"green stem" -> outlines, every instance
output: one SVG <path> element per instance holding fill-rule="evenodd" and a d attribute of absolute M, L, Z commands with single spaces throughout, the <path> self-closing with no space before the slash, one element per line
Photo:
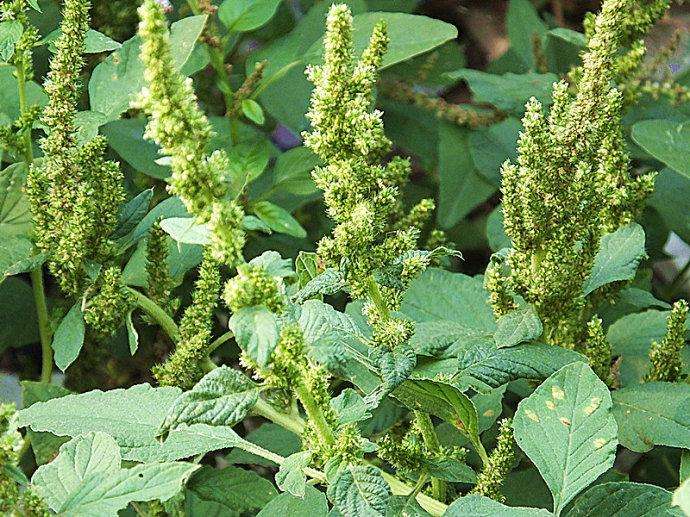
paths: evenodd
<path fill-rule="evenodd" d="M 430 514 L 435 517 L 439 517 L 443 515 L 448 507 L 443 503 L 423 493 L 418 493 L 416 497 L 417 502 Z M 414 489 L 405 483 L 401 481 L 392 475 L 382 471 L 382 476 L 388 483 L 394 495 L 402 495 L 406 496 L 414 493 Z"/>
<path fill-rule="evenodd" d="M 222 48 L 209 44 L 208 47 L 209 51 L 210 63 L 216 73 L 219 87 L 224 97 L 226 108 L 226 112 L 230 110 L 232 106 L 234 97 L 228 72 L 225 66 L 225 56 Z M 198 15 L 202 13 L 197 0 L 185 0 L 194 15 Z M 218 32 L 214 23 L 210 21 L 207 31 L 207 35 L 211 38 L 216 38 Z"/>
<path fill-rule="evenodd" d="M 298 435 L 303 433 L 305 424 L 301 418 L 288 414 L 279 411 L 262 399 L 259 399 L 253 409 L 253 413 L 259 416 L 261 416 L 273 422 Z"/>
<path fill-rule="evenodd" d="M 295 389 L 295 392 L 303 406 L 308 417 L 310 423 L 314 425 L 317 433 L 323 442 L 329 446 L 335 444 L 335 437 L 332 429 L 330 425 L 327 421 L 323 412 L 309 390 L 300 383 Z"/>
<path fill-rule="evenodd" d="M 424 443 L 430 452 L 436 452 L 440 450 L 440 444 L 433 423 L 429 414 L 421 411 L 414 411 L 416 423 L 421 432 Z M 442 501 L 446 500 L 446 485 L 444 481 L 435 477 L 431 477 L 432 491 L 433 497 Z"/>
<path fill-rule="evenodd" d="M 49 384 L 52 376 L 53 362 L 53 353 L 51 344 L 52 338 L 52 330 L 50 326 L 43 280 L 43 270 L 41 264 L 38 267 L 30 271 L 30 276 L 37 315 L 42 353 L 41 370 L 41 382 Z M 26 72 L 23 67 L 17 67 L 17 73 L 19 108 L 21 114 L 25 113 L 27 109 L 26 82 Z M 27 130 L 24 136 L 25 141 L 23 152 L 27 167 L 31 166 L 33 159 L 33 152 L 31 135 L 31 131 Z"/>
<path fill-rule="evenodd" d="M 216 350 L 219 347 L 234 337 L 234 333 L 232 331 L 228 331 L 220 336 L 212 342 L 208 347 L 208 352 L 209 354 Z"/>
<path fill-rule="evenodd" d="M 178 327 L 174 321 L 163 309 L 150 299 L 138 291 L 128 287 L 127 289 L 134 297 L 136 305 L 158 323 L 170 338 L 175 343 L 179 340 L 180 336 Z"/>
<path fill-rule="evenodd" d="M 41 382 L 49 384 L 52 376 L 53 360 L 53 353 L 51 343 L 51 330 L 48 315 L 47 305 L 44 290 L 42 265 L 30 272 L 32 288 L 37 314 L 42 353 L 41 378 Z"/>
<path fill-rule="evenodd" d="M 302 434 L 305 428 L 305 422 L 301 417 L 280 412 L 260 398 L 253 410 L 254 414 L 264 417 L 273 422 L 298 435 Z M 420 505 L 432 515 L 436 517 L 443 515 L 448 506 L 437 500 L 422 493 L 418 493 L 416 498 Z M 385 472 L 381 473 L 388 483 L 394 495 L 409 495 L 414 492 L 414 488 Z M 274 459 L 280 459 L 281 457 L 276 458 L 266 458 L 277 463 Z M 265 451 L 274 456 L 270 451 Z"/>

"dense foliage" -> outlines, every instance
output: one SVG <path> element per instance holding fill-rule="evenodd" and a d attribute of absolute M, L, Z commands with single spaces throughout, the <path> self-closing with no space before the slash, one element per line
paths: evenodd
<path fill-rule="evenodd" d="M 683 32 L 660 38 L 659 26 L 678 21 L 669 0 L 605 0 L 588 14 L 576 2 L 511 0 L 489 17 L 507 31 L 508 50 L 490 55 L 449 22 L 447 10 L 413 0 L 353 0 L 338 4 L 306 0 L 112 0 L 4 0 L 0 5 L 0 365 L 4 369 L 0 409 L 0 513 L 12 516 L 427 516 L 690 516 L 690 413 L 688 296 L 690 292 L 690 76 Z M 463 29 L 488 9 L 470 5 L 456 16 Z"/>

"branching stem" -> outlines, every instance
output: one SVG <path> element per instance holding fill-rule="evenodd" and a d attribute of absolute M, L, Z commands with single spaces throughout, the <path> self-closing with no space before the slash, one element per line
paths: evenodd
<path fill-rule="evenodd" d="M 159 306 L 153 301 L 140 292 L 134 289 L 128 287 L 127 289 L 134 297 L 136 305 L 153 319 L 163 329 L 173 342 L 177 342 L 180 338 L 179 329 L 177 325 L 171 317 Z"/>

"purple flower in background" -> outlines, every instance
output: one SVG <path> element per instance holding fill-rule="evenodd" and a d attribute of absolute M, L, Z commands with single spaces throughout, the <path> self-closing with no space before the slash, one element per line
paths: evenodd
<path fill-rule="evenodd" d="M 680 70 L 680 65 L 677 63 L 671 63 L 670 62 L 669 67 L 672 73 L 678 73 Z"/>
<path fill-rule="evenodd" d="M 173 11 L 173 7 L 170 1 L 168 0 L 156 0 L 161 7 L 163 8 L 164 12 L 169 13 Z"/>
<path fill-rule="evenodd" d="M 302 144 L 301 139 L 285 126 L 279 124 L 275 129 L 272 134 L 272 139 L 277 146 L 282 150 L 287 150 L 298 146 Z"/>

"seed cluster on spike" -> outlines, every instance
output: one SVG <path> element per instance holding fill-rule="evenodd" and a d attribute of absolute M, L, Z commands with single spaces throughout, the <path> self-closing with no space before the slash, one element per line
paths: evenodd
<path fill-rule="evenodd" d="M 90 4 L 84 0 L 69 0 L 65 3 L 60 35 L 55 44 L 56 52 L 50 63 L 50 69 L 44 86 L 50 100 L 43 113 L 43 121 L 48 133 L 41 143 L 44 154 L 42 161 L 34 163 L 29 172 L 26 189 L 30 202 L 34 223 L 35 240 L 39 248 L 48 254 L 48 267 L 66 293 L 75 296 L 84 289 L 86 280 L 85 269 L 89 261 L 105 262 L 113 255 L 113 243 L 108 237 L 117 224 L 118 209 L 125 196 L 122 184 L 123 178 L 117 164 L 103 159 L 107 144 L 105 138 L 99 136 L 82 145 L 77 144 L 75 119 L 79 94 L 85 36 L 88 29 L 88 15 Z"/>
<path fill-rule="evenodd" d="M 323 190 L 328 214 L 337 224 L 332 236 L 325 237 L 319 242 L 318 255 L 327 267 L 344 267 L 350 291 L 355 298 L 362 298 L 367 290 L 367 280 L 372 273 L 397 257 L 416 248 L 421 227 L 427 222 L 433 210 L 433 200 L 426 199 L 413 209 L 404 224 L 395 224 L 404 219 L 400 191 L 410 172 L 409 161 L 398 156 L 383 164 L 384 155 L 391 150 L 391 143 L 385 136 L 380 111 L 372 109 L 373 91 L 388 41 L 385 24 L 381 22 L 375 26 L 368 45 L 357 61 L 354 50 L 352 16 L 347 5 L 332 5 L 327 17 L 323 65 L 308 67 L 307 76 L 314 85 L 308 117 L 311 123 L 311 131 L 303 133 L 305 144 L 323 160 L 324 166 L 316 168 L 313 174 L 317 186 Z"/>
<path fill-rule="evenodd" d="M 546 339 L 552 343 L 571 348 L 584 345 L 591 310 L 582 295 L 582 285 L 590 270 L 602 236 L 635 219 L 653 188 L 654 174 L 650 173 L 635 177 L 632 173 L 621 127 L 622 95 L 614 85 L 614 65 L 622 44 L 634 26 L 641 31 L 649 25 L 646 21 L 631 25 L 629 11 L 637 5 L 636 0 L 612 0 L 605 2 L 593 25 L 576 90 L 573 94 L 564 80 L 553 85 L 553 106 L 547 116 L 540 102 L 533 98 L 527 103 L 518 145 L 518 163 L 505 163 L 502 168 L 503 213 L 506 233 L 511 238 L 513 247 L 502 260 L 493 261 L 485 278 L 498 316 L 510 308 L 512 295 L 519 295 L 535 306 L 544 324 Z"/>
<path fill-rule="evenodd" d="M 224 199 L 229 189 L 222 179 L 229 166 L 227 154 L 221 150 L 208 154 L 207 150 L 212 133 L 211 127 L 206 117 L 198 106 L 191 79 L 184 77 L 174 66 L 166 17 L 161 3 L 155 0 L 146 0 L 139 9 L 140 20 L 139 35 L 142 40 L 141 59 L 145 66 L 144 76 L 147 83 L 135 105 L 151 116 L 144 135 L 160 145 L 162 153 L 170 157 L 172 172 L 169 188 L 170 192 L 180 197 L 188 210 L 202 223 L 208 223 L 211 230 L 211 249 L 216 260 L 232 266 L 242 262 L 242 251 L 245 241 L 245 235 L 242 229 L 244 213 L 236 201 Z"/>

